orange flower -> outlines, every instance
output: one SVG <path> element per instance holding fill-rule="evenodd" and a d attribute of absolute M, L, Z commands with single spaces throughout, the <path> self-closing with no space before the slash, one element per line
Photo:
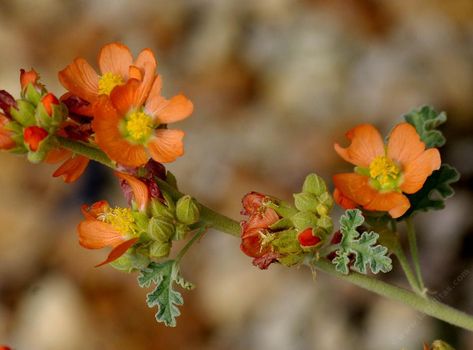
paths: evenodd
<path fill-rule="evenodd" d="M 176 122 L 186 118 L 193 112 L 193 103 L 182 95 L 178 95 L 168 100 L 161 96 L 162 81 L 159 75 L 154 81 L 148 97 L 144 100 L 141 92 L 143 83 L 135 79 L 131 79 L 124 85 L 116 87 L 112 92 L 109 97 L 101 96 L 96 103 L 92 125 L 98 146 L 112 159 L 123 165 L 131 167 L 138 167 L 144 165 L 151 156 L 155 161 L 163 163 L 172 162 L 184 153 L 183 141 L 184 132 L 180 130 L 172 130 L 165 128 L 166 124 Z"/>
<path fill-rule="evenodd" d="M 150 89 L 155 76 L 155 72 L 157 63 L 151 50 L 147 49 L 142 50 L 134 62 L 132 55 L 128 47 L 119 43 L 112 43 L 104 46 L 101 50 L 98 56 L 98 61 L 101 74 L 99 75 L 84 58 L 77 58 L 69 65 L 59 73 L 59 80 L 64 87 L 73 94 L 90 103 L 95 102 L 100 94 L 109 95 L 115 87 L 125 84 L 130 77 L 142 81 L 139 93 L 143 101 Z"/>
<path fill-rule="evenodd" d="M 99 264 L 99 266 L 109 263 L 117 259 L 138 241 L 140 233 L 134 218 L 132 209 L 128 208 L 111 208 L 107 201 L 100 201 L 95 203 L 91 206 L 83 205 L 82 210 L 85 220 L 78 224 L 79 243 L 84 247 L 90 249 L 100 249 L 106 247 L 111 247 L 112 249 L 106 260 Z M 149 202 L 149 196 L 147 186 L 136 178 L 126 174 L 116 173 L 120 178 L 127 181 L 130 185 L 134 194 L 135 201 L 141 209 Z"/>
<path fill-rule="evenodd" d="M 360 125 L 347 132 L 346 137 L 352 142 L 346 149 L 335 143 L 335 150 L 342 158 L 356 166 L 354 173 L 337 174 L 333 177 L 335 188 L 334 197 L 338 204 L 347 209 L 360 206 L 367 210 L 378 211 L 387 211 L 394 219 L 402 216 L 410 207 L 409 199 L 402 193 L 412 194 L 420 190 L 433 171 L 439 169 L 441 162 L 439 151 L 435 148 L 425 149 L 425 145 L 421 140 L 414 127 L 407 123 L 401 123 L 394 128 L 389 137 L 386 147 L 380 134 L 371 124 Z"/>
<path fill-rule="evenodd" d="M 10 121 L 6 116 L 0 113 L 0 149 L 4 150 L 8 150 L 14 147 L 15 147 L 16 144 L 12 138 L 12 134 L 9 130 L 5 129 L 6 124 Z"/>

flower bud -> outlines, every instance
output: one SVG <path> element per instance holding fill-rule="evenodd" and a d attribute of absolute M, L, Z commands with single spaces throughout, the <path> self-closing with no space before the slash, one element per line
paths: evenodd
<path fill-rule="evenodd" d="M 157 259 L 161 258 L 166 257 L 170 254 L 171 244 L 167 242 L 161 242 L 157 241 L 152 243 L 149 249 L 149 254 L 151 258 L 155 258 Z"/>
<path fill-rule="evenodd" d="M 45 109 L 47 114 L 51 117 L 53 114 L 53 106 L 59 106 L 60 104 L 59 100 L 51 93 L 47 93 L 41 100 L 41 102 Z"/>
<path fill-rule="evenodd" d="M 155 199 L 152 199 L 150 203 L 151 213 L 153 217 L 159 217 L 166 218 L 170 220 L 174 220 L 174 214 L 172 210 L 158 199 L 154 198 Z"/>
<path fill-rule="evenodd" d="M 306 178 L 303 185 L 302 191 L 306 193 L 310 193 L 316 195 L 314 196 L 318 196 L 325 192 L 327 192 L 327 190 L 325 182 L 322 178 L 315 174 L 309 174 Z"/>
<path fill-rule="evenodd" d="M 294 194 L 295 204 L 296 208 L 301 211 L 305 211 L 316 212 L 319 202 L 316 196 L 313 194 L 305 192 L 300 193 Z"/>
<path fill-rule="evenodd" d="M 161 242 L 165 242 L 171 239 L 175 232 L 175 227 L 171 221 L 163 217 L 153 217 L 149 220 L 148 227 L 148 233 L 151 238 L 156 241 Z"/>
<path fill-rule="evenodd" d="M 178 220 L 182 223 L 189 225 L 193 224 L 199 221 L 200 214 L 198 206 L 196 202 L 189 195 L 185 195 L 179 199 L 176 205 L 176 215 Z"/>
<path fill-rule="evenodd" d="M 309 212 L 299 212 L 291 218 L 295 228 L 299 232 L 311 227 L 316 227 L 318 222 L 318 220 L 317 216 L 313 213 Z"/>
<path fill-rule="evenodd" d="M 190 231 L 189 227 L 185 224 L 179 223 L 177 223 L 174 237 L 174 240 L 181 240 L 186 238 L 188 232 L 190 232 Z"/>
<path fill-rule="evenodd" d="M 131 248 L 124 254 L 116 260 L 110 263 L 111 266 L 120 271 L 124 271 L 125 272 L 130 273 L 135 271 L 144 269 L 150 262 L 149 258 L 138 249 Z"/>
<path fill-rule="evenodd" d="M 299 233 L 297 237 L 301 247 L 306 248 L 312 248 L 318 245 L 322 242 L 321 238 L 317 236 L 314 234 L 314 230 L 312 228 L 308 228 L 303 231 Z"/>
<path fill-rule="evenodd" d="M 25 143 L 31 151 L 36 152 L 39 148 L 41 142 L 49 135 L 47 131 L 44 129 L 40 127 L 36 126 L 31 126 L 26 128 L 25 127 L 23 134 Z"/>
<path fill-rule="evenodd" d="M 10 111 L 12 118 L 18 122 L 22 125 L 26 127 L 31 126 L 36 124 L 35 113 L 35 107 L 29 102 L 25 100 L 17 100 L 17 108 L 11 108 Z"/>

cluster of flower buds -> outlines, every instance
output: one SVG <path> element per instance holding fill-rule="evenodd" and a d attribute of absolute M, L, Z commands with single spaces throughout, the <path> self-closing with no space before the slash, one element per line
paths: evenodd
<path fill-rule="evenodd" d="M 321 177 L 311 173 L 305 180 L 301 193 L 294 194 L 294 206 L 269 196 L 254 192 L 247 194 L 243 199 L 243 215 L 250 217 L 241 223 L 241 250 L 247 255 L 254 258 L 253 264 L 264 270 L 271 264 L 276 261 L 286 266 L 290 266 L 300 263 L 307 253 L 314 253 L 326 240 L 333 230 L 333 222 L 329 215 L 333 205 L 333 199 Z"/>
<path fill-rule="evenodd" d="M 151 261 L 167 257 L 170 253 L 173 241 L 185 239 L 187 235 L 192 229 L 192 225 L 199 221 L 200 213 L 197 202 L 187 194 L 176 201 L 165 191 L 160 191 L 155 182 L 147 178 L 140 178 L 124 173 L 118 173 L 125 196 L 130 201 L 130 206 L 125 208 L 121 207 L 112 208 L 106 201 L 99 201 L 90 206 L 83 206 L 82 210 L 85 218 L 78 226 L 79 237 L 81 245 L 90 249 L 97 249 L 111 246 L 112 250 L 107 259 L 97 266 L 109 263 L 117 269 L 129 272 L 144 269 Z"/>

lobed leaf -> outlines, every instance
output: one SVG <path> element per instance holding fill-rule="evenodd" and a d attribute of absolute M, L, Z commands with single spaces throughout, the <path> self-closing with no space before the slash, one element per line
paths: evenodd
<path fill-rule="evenodd" d="M 353 269 L 361 273 L 366 274 L 370 270 L 376 274 L 380 272 L 389 272 L 392 268 L 392 259 L 388 256 L 389 252 L 387 248 L 381 245 L 377 245 L 379 234 L 373 231 L 360 233 L 357 229 L 364 223 L 364 217 L 359 209 L 352 209 L 347 211 L 340 217 L 340 230 L 342 237 L 340 243 L 340 247 L 336 252 L 336 256 L 332 261 L 335 265 L 336 270 L 343 274 L 349 274 L 350 257 L 354 257 L 353 265 Z"/>
<path fill-rule="evenodd" d="M 443 112 L 438 113 L 432 106 L 424 106 L 418 109 L 415 109 L 404 115 L 404 119 L 410 124 L 414 126 L 421 139 L 425 144 L 427 148 L 440 147 L 445 144 L 446 140 L 442 132 L 436 129 L 441 125 L 446 122 L 447 118 L 446 114 Z"/>

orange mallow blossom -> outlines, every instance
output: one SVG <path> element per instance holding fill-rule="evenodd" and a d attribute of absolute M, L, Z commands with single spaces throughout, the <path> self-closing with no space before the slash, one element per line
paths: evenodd
<path fill-rule="evenodd" d="M 167 129 L 166 125 L 186 118 L 193 112 L 193 103 L 184 96 L 180 94 L 168 100 L 161 96 L 162 81 L 160 76 L 157 76 L 147 97 L 142 95 L 140 86 L 144 83 L 134 79 L 129 79 L 125 85 L 117 86 L 109 96 L 101 96 L 95 105 L 92 126 L 98 146 L 113 160 L 125 166 L 134 167 L 143 166 L 151 158 L 158 162 L 165 163 L 172 162 L 184 153 L 183 139 L 184 131 L 173 129 Z"/>
<path fill-rule="evenodd" d="M 401 216 L 410 208 L 410 202 L 404 194 L 414 194 L 422 188 L 427 178 L 435 170 L 439 169 L 441 162 L 439 151 L 435 148 L 427 149 L 413 126 L 407 123 L 400 123 L 391 131 L 386 147 L 380 134 L 375 127 L 369 124 L 360 125 L 347 132 L 346 137 L 352 142 L 346 149 L 335 143 L 335 150 L 343 159 L 355 165 L 355 173 L 334 174 L 333 180 L 335 186 L 334 197 L 337 203 L 346 209 L 361 206 L 364 210 L 377 211 L 387 211 L 394 219 Z"/>
<path fill-rule="evenodd" d="M 62 85 L 71 93 L 92 104 L 93 104 L 101 94 L 109 95 L 115 87 L 125 84 L 129 78 L 139 79 L 143 84 L 140 85 L 140 95 L 146 96 L 154 80 L 157 63 L 153 53 L 150 49 L 145 49 L 140 52 L 135 61 L 128 47 L 122 44 L 114 42 L 103 46 L 98 56 L 98 60 L 100 71 L 99 75 L 86 60 L 82 58 L 77 58 L 63 70 L 59 72 L 59 79 Z"/>
<path fill-rule="evenodd" d="M 99 201 L 90 206 L 82 205 L 82 212 L 85 218 L 78 226 L 79 243 L 84 247 L 90 249 L 100 249 L 106 247 L 111 247 L 112 249 L 106 260 L 96 266 L 100 266 L 112 262 L 121 256 L 138 241 L 140 233 L 131 208 L 110 207 L 107 201 Z M 144 183 L 132 176 L 121 173 L 116 173 L 119 178 L 128 182 L 133 192 L 134 200 L 140 211 L 145 210 L 149 200 L 149 193 L 148 188 Z"/>

